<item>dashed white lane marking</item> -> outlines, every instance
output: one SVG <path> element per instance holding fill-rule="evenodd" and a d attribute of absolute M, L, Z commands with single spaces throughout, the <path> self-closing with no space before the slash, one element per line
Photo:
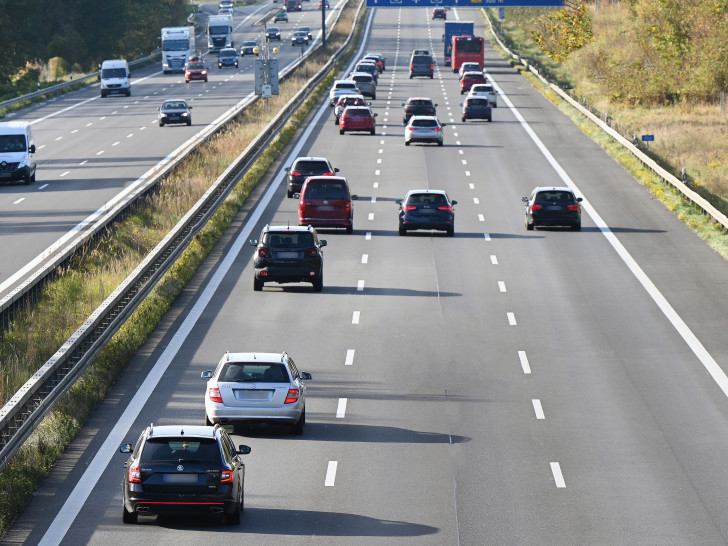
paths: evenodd
<path fill-rule="evenodd" d="M 329 461 L 325 480 L 325 487 L 333 487 L 335 483 L 336 474 L 338 462 L 336 461 Z"/>
<path fill-rule="evenodd" d="M 550 464 L 551 468 L 557 488 L 565 488 L 566 486 L 565 482 L 560 466 L 558 462 L 551 462 Z"/>
<path fill-rule="evenodd" d="M 71 134 L 74 134 L 78 132 L 79 130 L 77 129 L 75 129 L 71 131 Z"/>
<path fill-rule="evenodd" d="M 465 172 L 465 176 L 468 177 L 472 176 L 471 175 L 471 172 L 467 170 Z M 474 188 L 474 185 L 470 184 L 470 185 L 472 188 L 470 189 Z"/>
<path fill-rule="evenodd" d="M 23 197 L 13 202 L 13 205 L 16 205 L 20 203 L 25 200 L 25 197 Z"/>
<path fill-rule="evenodd" d="M 134 135 L 135 134 L 131 133 L 127 135 L 126 138 L 130 138 L 134 136 Z"/>
<path fill-rule="evenodd" d="M 462 160 L 461 161 L 463 165 L 467 165 L 467 160 L 464 159 Z"/>
<path fill-rule="evenodd" d="M 370 221 L 374 220 L 374 213 L 369 213 L 368 216 L 368 220 Z"/>
<path fill-rule="evenodd" d="M 338 403 L 336 414 L 336 418 L 345 418 L 346 407 L 347 405 L 347 398 L 339 398 Z"/>
<path fill-rule="evenodd" d="M 79 165 L 80 166 L 84 165 L 88 163 L 88 160 L 84 160 L 80 162 Z"/>
<path fill-rule="evenodd" d="M 490 234 L 488 233 L 484 233 L 484 237 L 485 241 L 486 241 L 490 242 L 491 240 Z"/>
<path fill-rule="evenodd" d="M 380 175 L 380 171 L 381 170 L 377 169 L 374 174 L 376 175 L 374 176 L 378 176 Z"/>
<path fill-rule="evenodd" d="M 372 234 L 371 232 L 367 232 L 365 236 L 365 240 L 371 240 Z"/>
<path fill-rule="evenodd" d="M 473 199 L 473 203 L 476 205 L 480 204 L 479 203 L 479 198 L 475 197 Z"/>
<path fill-rule="evenodd" d="M 504 281 L 498 281 L 498 283 L 499 291 L 503 293 L 507 292 L 506 286 Z"/>
<path fill-rule="evenodd" d="M 364 264 L 368 263 L 368 254 L 363 254 L 362 257 L 361 263 Z"/>
<path fill-rule="evenodd" d="M 47 187 L 50 184 L 44 184 L 40 186 L 36 189 L 41 190 Z"/>
<path fill-rule="evenodd" d="M 492 265 L 498 265 L 497 255 L 491 255 L 490 258 Z"/>
<path fill-rule="evenodd" d="M 371 203 L 376 203 L 376 198 L 377 200 L 376 196 L 372 196 L 371 199 Z"/>
<path fill-rule="evenodd" d="M 112 145 L 112 146 L 116 146 L 120 144 L 120 143 L 118 140 L 116 143 L 115 141 Z"/>
<path fill-rule="evenodd" d="M 464 151 L 461 149 L 459 150 L 458 151 L 459 155 L 464 155 Z M 455 143 L 459 145 L 459 141 L 458 143 Z"/>
<path fill-rule="evenodd" d="M 93 122 L 90 122 L 86 124 L 86 127 L 92 126 L 93 124 Z"/>
<path fill-rule="evenodd" d="M 541 401 L 538 399 L 532 399 L 532 402 L 534 410 L 536 417 L 536 419 L 541 420 L 545 419 L 545 415 L 542 406 Z"/>
<path fill-rule="evenodd" d="M 59 175 L 60 177 L 64 177 L 68 175 L 72 171 L 66 171 L 64 172 Z"/>
<path fill-rule="evenodd" d="M 103 150 L 96 153 L 97 157 L 98 156 L 103 154 L 104 152 Z"/>
<path fill-rule="evenodd" d="M 507 318 L 510 326 L 516 326 L 517 324 L 515 316 L 516 315 L 512 312 L 507 312 Z"/>
<path fill-rule="evenodd" d="M 518 351 L 518 354 L 522 369 L 524 374 L 531 374 L 531 370 L 529 362 L 525 351 Z"/>
<path fill-rule="evenodd" d="M 357 291 L 361 291 L 360 292 L 364 290 L 365 281 L 363 280 L 359 280 L 357 283 Z"/>
<path fill-rule="evenodd" d="M 355 349 L 348 349 L 346 354 L 345 361 L 345 365 L 350 366 L 353 364 L 355 353 Z"/>
<path fill-rule="evenodd" d="M 55 141 L 59 141 L 63 139 L 63 136 L 60 136 L 56 138 Z"/>
<path fill-rule="evenodd" d="M 359 324 L 360 320 L 360 311 L 354 311 L 352 315 L 352 324 Z"/>

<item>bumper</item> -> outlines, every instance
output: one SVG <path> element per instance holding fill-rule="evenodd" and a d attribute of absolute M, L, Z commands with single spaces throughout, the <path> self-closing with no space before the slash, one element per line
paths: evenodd
<path fill-rule="evenodd" d="M 340 129 L 346 131 L 365 131 L 369 132 L 376 128 L 374 124 L 346 124 L 340 127 Z"/>
<path fill-rule="evenodd" d="M 291 267 L 273 265 L 261 268 L 255 267 L 255 279 L 265 282 L 291 283 L 304 282 L 309 282 L 313 283 L 320 275 L 320 271 L 310 266 L 297 264 Z"/>
<path fill-rule="evenodd" d="M 0 170 L 0 183 L 6 183 L 20 181 L 25 181 L 28 177 L 32 175 L 31 168 L 28 166 L 24 166 L 12 171 L 4 170 Z"/>
<path fill-rule="evenodd" d="M 575 226 L 580 224 L 581 220 L 580 215 L 531 215 L 529 218 L 529 224 L 536 226 Z"/>
<path fill-rule="evenodd" d="M 221 404 L 211 403 L 206 403 L 206 411 L 208 419 L 215 424 L 219 424 L 223 425 L 247 423 L 247 424 L 262 423 L 277 423 L 288 424 L 295 423 L 299 420 L 305 404 L 299 401 L 293 404 L 288 404 L 282 407 L 259 408 L 251 407 L 235 407 L 225 406 Z"/>
<path fill-rule="evenodd" d="M 321 218 L 299 217 L 299 226 L 305 226 L 310 225 L 314 227 L 340 227 L 347 228 L 353 225 L 352 218 Z"/>
<path fill-rule="evenodd" d="M 125 492 L 124 506 L 128 512 L 133 513 L 156 515 L 165 514 L 193 514 L 197 515 L 212 514 L 229 514 L 236 510 L 235 501 L 232 497 L 232 489 L 226 486 L 227 492 L 219 494 L 159 494 L 130 491 Z"/>
<path fill-rule="evenodd" d="M 453 229 L 454 225 L 454 221 L 451 219 L 429 219 L 425 220 L 421 219 L 411 220 L 412 221 L 405 220 L 400 222 L 400 228 L 407 231 L 414 230 L 435 230 L 448 231 Z"/>

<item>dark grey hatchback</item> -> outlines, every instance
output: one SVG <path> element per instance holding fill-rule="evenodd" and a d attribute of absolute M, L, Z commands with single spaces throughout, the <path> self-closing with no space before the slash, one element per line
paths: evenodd
<path fill-rule="evenodd" d="M 395 201 L 399 206 L 399 235 L 406 235 L 409 230 L 436 230 L 445 231 L 449 237 L 454 235 L 454 211 L 453 207 L 458 201 L 451 200 L 443 190 L 424 190 L 410 190 L 404 199 Z"/>
<path fill-rule="evenodd" d="M 303 184 L 308 177 L 313 176 L 333 176 L 340 170 L 331 165 L 327 158 L 323 157 L 297 157 L 292 166 L 285 169 L 288 174 L 287 195 L 290 198 L 301 192 Z"/>
<path fill-rule="evenodd" d="M 535 187 L 528 198 L 523 196 L 522 200 L 525 204 L 525 226 L 527 230 L 532 230 L 538 226 L 567 226 L 576 231 L 581 230 L 581 197 L 576 197 L 572 190 L 567 187 Z"/>
<path fill-rule="evenodd" d="M 321 249 L 328 243 L 324 240 L 319 240 L 316 231 L 310 226 L 265 226 L 262 231 L 260 240 L 251 240 L 250 244 L 256 247 L 254 255 L 254 291 L 260 291 L 266 282 L 289 283 L 295 283 L 304 282 L 313 284 L 313 292 L 321 292 L 323 288 L 323 253 Z"/>

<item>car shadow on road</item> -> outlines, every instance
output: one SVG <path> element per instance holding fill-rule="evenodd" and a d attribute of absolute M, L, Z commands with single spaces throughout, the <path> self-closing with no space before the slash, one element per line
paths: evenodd
<path fill-rule="evenodd" d="M 230 526 L 222 523 L 222 518 L 201 517 L 197 518 L 168 516 L 157 519 L 156 525 L 163 528 L 182 530 L 189 529 L 212 528 L 219 533 L 234 533 L 238 535 L 244 534 L 281 535 L 281 542 L 285 542 L 285 536 L 370 537 L 412 537 L 436 534 L 440 529 L 427 525 L 404 521 L 380 519 L 362 515 L 331 511 L 291 510 L 253 506 L 255 500 L 247 496 L 240 526 Z M 149 523 L 155 524 L 154 520 L 150 518 Z"/>

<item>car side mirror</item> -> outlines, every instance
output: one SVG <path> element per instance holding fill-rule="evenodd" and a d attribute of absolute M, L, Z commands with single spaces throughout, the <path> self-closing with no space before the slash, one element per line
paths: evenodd
<path fill-rule="evenodd" d="M 436 104 L 433 106 L 437 107 L 440 105 Z"/>
<path fill-rule="evenodd" d="M 402 201 L 403 200 L 399 199 L 395 201 L 395 204 L 399 205 L 400 207 L 402 203 Z"/>
<path fill-rule="evenodd" d="M 291 167 L 287 167 L 283 170 L 286 172 L 290 172 L 291 171 Z"/>
<path fill-rule="evenodd" d="M 29 153 L 33 154 L 36 153 L 36 148 L 34 144 L 31 144 L 29 148 Z"/>
<path fill-rule="evenodd" d="M 404 107 L 407 105 L 404 103 L 402 103 L 402 106 Z"/>
<path fill-rule="evenodd" d="M 334 168 L 334 172 L 340 172 L 340 169 L 338 168 Z"/>
<path fill-rule="evenodd" d="M 192 110 L 193 108 L 193 106 L 188 106 L 188 110 Z"/>
<path fill-rule="evenodd" d="M 239 445 L 238 450 L 238 454 L 245 455 L 249 454 L 251 451 L 251 447 L 246 445 Z"/>
<path fill-rule="evenodd" d="M 582 202 L 583 200 L 583 198 L 581 197 L 579 197 L 575 200 L 578 202 Z"/>
<path fill-rule="evenodd" d="M 355 195 L 351 195 L 351 199 L 354 200 L 358 200 L 358 195 L 354 194 Z"/>
<path fill-rule="evenodd" d="M 451 203 L 451 205 L 456 205 L 458 202 L 455 200 L 454 199 Z"/>
<path fill-rule="evenodd" d="M 522 202 L 526 203 L 528 202 L 528 198 L 526 197 L 522 197 L 521 200 Z"/>
<path fill-rule="evenodd" d="M 325 240 L 320 240 L 319 243 L 319 247 L 323 247 L 327 246 L 327 241 Z"/>
<path fill-rule="evenodd" d="M 128 443 L 120 446 L 119 451 L 122 453 L 131 453 L 132 451 L 132 444 Z"/>
<path fill-rule="evenodd" d="M 373 117 L 377 117 L 378 115 L 379 114 L 375 113 L 374 112 Z"/>
<path fill-rule="evenodd" d="M 206 379 L 211 379 L 213 376 L 213 371 L 209 370 L 201 372 L 201 378 Z"/>
<path fill-rule="evenodd" d="M 258 240 L 256 239 L 251 239 L 249 242 L 250 245 L 253 246 L 257 246 L 258 244 Z"/>
<path fill-rule="evenodd" d="M 301 378 L 304 380 L 312 380 L 312 376 L 311 373 L 307 372 L 301 372 Z"/>

